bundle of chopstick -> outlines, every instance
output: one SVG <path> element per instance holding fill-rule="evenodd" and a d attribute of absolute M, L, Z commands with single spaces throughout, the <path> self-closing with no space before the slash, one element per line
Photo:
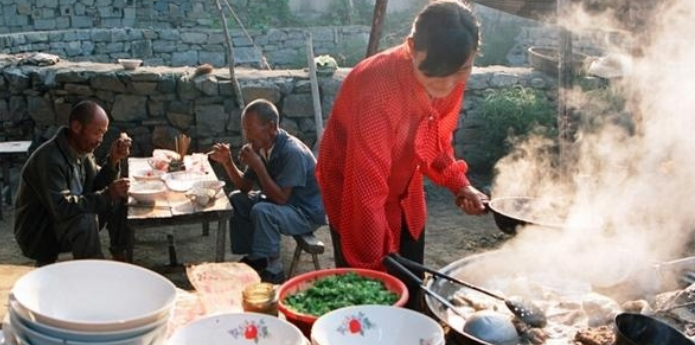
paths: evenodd
<path fill-rule="evenodd" d="M 179 155 L 182 159 L 187 153 L 190 146 L 191 141 L 190 137 L 184 134 L 180 134 L 175 137 L 175 150 Z"/>

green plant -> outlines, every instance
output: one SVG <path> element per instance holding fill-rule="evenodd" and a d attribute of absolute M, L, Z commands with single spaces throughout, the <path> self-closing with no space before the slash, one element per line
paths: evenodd
<path fill-rule="evenodd" d="M 314 62 L 316 65 L 317 69 L 326 70 L 334 70 L 338 68 L 338 65 L 335 59 L 331 56 L 327 54 L 323 54 L 325 55 L 321 55 L 314 58 Z"/>
<path fill-rule="evenodd" d="M 482 126 L 483 135 L 481 145 L 484 158 L 484 168 L 491 169 L 498 160 L 508 154 L 515 143 L 531 135 L 539 135 L 549 138 L 557 138 L 558 133 L 555 115 L 556 109 L 543 93 L 535 89 L 517 86 L 507 88 L 492 90 L 487 93 L 482 103 L 482 115 L 484 122 Z"/>

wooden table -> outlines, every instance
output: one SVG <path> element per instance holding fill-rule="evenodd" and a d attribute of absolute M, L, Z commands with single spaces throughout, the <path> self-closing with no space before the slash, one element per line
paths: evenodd
<path fill-rule="evenodd" d="M 12 159 L 14 157 L 27 154 L 29 148 L 32 142 L 30 141 L 10 141 L 6 142 L 0 142 L 0 163 L 2 166 L 2 186 L 0 190 L 5 197 L 4 201 L 0 196 L 0 220 L 3 219 L 2 207 L 3 203 L 12 204 L 11 178 L 10 174 Z"/>
<path fill-rule="evenodd" d="M 190 224 L 199 224 L 206 226 L 212 221 L 218 221 L 215 248 L 215 262 L 223 262 L 225 258 L 227 225 L 233 211 L 230 201 L 222 190 L 213 201 L 202 207 L 192 201 L 182 192 L 168 191 L 165 196 L 156 200 L 153 205 L 139 205 L 131 199 L 128 203 L 127 223 L 132 232 L 126 252 L 126 259 L 132 263 L 136 228 L 141 228 Z M 148 158 L 128 158 L 128 164 L 129 178 L 135 172 L 150 168 L 147 162 Z M 217 178 L 209 162 L 205 161 L 202 168 L 206 175 L 205 179 L 216 180 Z M 169 236 L 170 254 L 170 264 L 176 264 L 175 253 L 172 258 L 173 239 Z"/>

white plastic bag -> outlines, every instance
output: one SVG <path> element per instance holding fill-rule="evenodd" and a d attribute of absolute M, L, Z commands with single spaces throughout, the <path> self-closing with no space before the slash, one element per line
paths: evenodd
<path fill-rule="evenodd" d="M 242 291 L 247 286 L 261 281 L 257 272 L 247 265 L 242 263 L 230 262 L 222 263 L 206 263 L 189 266 L 187 270 L 188 279 L 197 291 L 205 309 L 206 315 L 233 312 L 239 312 L 243 311 L 242 304 Z"/>

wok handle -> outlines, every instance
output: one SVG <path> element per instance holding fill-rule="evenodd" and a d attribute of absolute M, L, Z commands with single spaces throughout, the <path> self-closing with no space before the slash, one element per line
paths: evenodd
<path fill-rule="evenodd" d="M 390 253 L 389 256 L 403 266 L 407 267 L 408 269 L 420 272 L 424 272 L 428 273 L 437 278 L 441 278 L 474 290 L 482 293 L 502 301 L 506 301 L 506 298 L 503 297 L 485 289 L 470 283 L 464 282 L 448 275 L 442 273 L 438 271 L 427 267 L 419 263 L 403 257 L 396 253 Z"/>
<path fill-rule="evenodd" d="M 410 280 L 414 283 L 418 284 L 423 291 L 460 316 L 465 319 L 467 319 L 467 316 L 457 309 L 453 304 L 443 297 L 426 286 L 422 280 L 414 274 L 407 268 L 390 256 L 385 256 L 382 261 L 385 266 L 393 269 L 403 274 Z"/>

